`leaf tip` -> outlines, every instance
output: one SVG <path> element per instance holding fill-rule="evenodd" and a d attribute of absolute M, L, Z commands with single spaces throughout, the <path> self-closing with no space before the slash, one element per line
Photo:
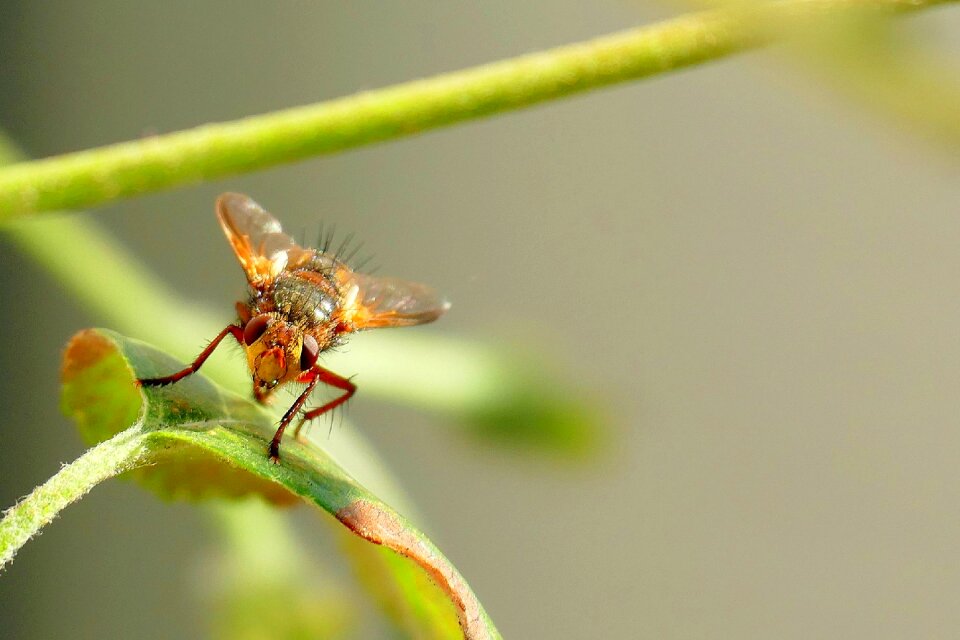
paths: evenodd
<path fill-rule="evenodd" d="M 80 372 L 83 372 L 115 352 L 115 345 L 96 329 L 84 329 L 72 336 L 65 349 L 61 370 L 61 380 L 64 384 L 68 384 L 74 380 Z"/>
<path fill-rule="evenodd" d="M 424 535 L 407 523 L 394 511 L 374 502 L 363 499 L 354 499 L 334 513 L 338 520 L 357 535 L 373 543 L 387 547 L 419 564 L 451 601 L 456 610 L 461 629 L 466 640 L 496 638 L 497 634 L 488 619 L 479 602 L 462 577 L 445 557 L 427 541 Z"/>
<path fill-rule="evenodd" d="M 68 343 L 64 353 L 61 369 L 61 411 L 75 419 L 81 435 L 88 444 L 102 441 L 126 429 L 138 419 L 143 403 L 143 396 L 131 383 L 134 377 L 133 370 L 118 350 L 116 342 L 107 331 L 96 329 L 84 329 L 75 334 Z"/>

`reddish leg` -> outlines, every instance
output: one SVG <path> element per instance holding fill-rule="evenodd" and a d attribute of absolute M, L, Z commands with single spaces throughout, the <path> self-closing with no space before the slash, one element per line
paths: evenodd
<path fill-rule="evenodd" d="M 350 380 L 323 368 L 315 365 L 313 369 L 301 375 L 298 381 L 307 383 L 307 387 L 284 415 L 278 428 L 270 444 L 269 457 L 275 463 L 279 463 L 279 446 L 283 432 L 295 416 L 300 410 L 310 394 L 319 382 L 321 382 L 344 391 L 342 395 L 319 407 L 306 412 L 296 430 L 297 437 L 304 423 L 317 417 L 346 402 L 355 392 L 357 388 Z"/>
<path fill-rule="evenodd" d="M 141 379 L 137 380 L 137 384 L 141 386 L 163 386 L 174 383 L 191 374 L 196 372 L 203 364 L 227 335 L 231 335 L 241 344 L 243 344 L 243 328 L 235 325 L 229 325 L 220 332 L 214 339 L 189 366 L 182 370 L 169 376 L 153 378 Z"/>

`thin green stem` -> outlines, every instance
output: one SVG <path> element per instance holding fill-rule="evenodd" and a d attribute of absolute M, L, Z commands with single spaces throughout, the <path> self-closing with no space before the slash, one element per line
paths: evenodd
<path fill-rule="evenodd" d="M 82 497 L 100 482 L 137 467 L 145 448 L 143 435 L 138 424 L 93 447 L 76 460 L 65 466 L 45 483 L 35 489 L 17 504 L 6 511 L 0 523 L 0 570 L 12 560 L 17 551 L 44 526 L 52 521 L 61 510 Z"/>
<path fill-rule="evenodd" d="M 762 45 L 784 34 L 782 27 L 840 10 L 867 8 L 895 11 L 924 8 L 952 0 L 785 0 L 743 10 L 727 10 L 701 13 L 508 60 L 321 103 L 231 122 L 207 125 L 190 130 L 17 165 L 0 171 L 0 220 L 32 212 L 86 207 L 117 199 L 331 153 L 520 108 L 625 81 L 658 74 L 723 57 Z"/>

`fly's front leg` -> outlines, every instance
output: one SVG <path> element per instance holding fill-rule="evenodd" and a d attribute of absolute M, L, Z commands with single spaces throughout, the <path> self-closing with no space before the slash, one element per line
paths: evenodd
<path fill-rule="evenodd" d="M 270 443 L 268 455 L 271 462 L 279 465 L 279 448 L 282 436 L 285 430 L 294 417 L 301 409 L 309 396 L 320 380 L 317 376 L 307 380 L 306 375 L 302 375 L 299 381 L 303 382 L 307 382 L 307 386 L 284 415 L 281 420 L 277 430 Z"/>
<path fill-rule="evenodd" d="M 343 404 L 353 396 L 357 389 L 356 385 L 349 379 L 318 366 L 314 366 L 308 373 L 312 378 L 343 391 L 343 394 L 319 407 L 304 413 L 295 431 L 295 436 L 299 442 L 305 441 L 301 436 L 301 431 L 304 425 L 311 420 Z"/>
<path fill-rule="evenodd" d="M 238 343 L 243 344 L 243 328 L 235 325 L 229 325 L 220 332 L 214 339 L 189 366 L 182 370 L 171 375 L 162 377 L 139 379 L 137 381 L 138 386 L 163 386 L 177 382 L 183 378 L 196 372 L 219 345 L 227 335 L 231 335 L 236 339 Z"/>

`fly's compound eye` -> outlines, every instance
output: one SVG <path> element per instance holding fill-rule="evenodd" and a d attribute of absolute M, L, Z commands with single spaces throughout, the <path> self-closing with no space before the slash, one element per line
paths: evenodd
<path fill-rule="evenodd" d="M 246 324 L 243 332 L 244 336 L 244 341 L 247 346 L 252 344 L 261 337 L 273 320 L 271 316 L 267 314 L 261 314 L 254 317 Z"/>
<path fill-rule="evenodd" d="M 319 346 L 315 338 L 310 335 L 306 335 L 303 340 L 302 348 L 300 358 L 300 367 L 301 371 L 306 371 L 312 368 L 316 362 L 319 354 Z"/>

